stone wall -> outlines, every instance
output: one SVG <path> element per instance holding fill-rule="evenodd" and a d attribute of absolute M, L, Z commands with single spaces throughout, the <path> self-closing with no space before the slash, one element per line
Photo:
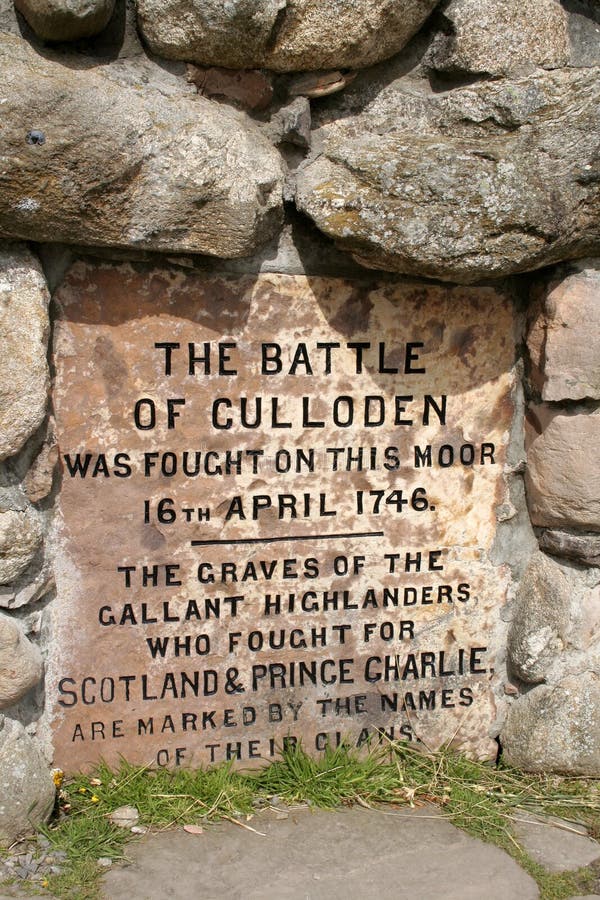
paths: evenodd
<path fill-rule="evenodd" d="M 49 391 L 49 301 L 73 261 L 91 258 L 175 266 L 180 272 L 273 273 L 360 277 L 372 270 L 396 283 L 420 279 L 425 305 L 432 282 L 496 287 L 510 294 L 523 323 L 520 360 L 523 384 L 506 471 L 512 499 L 498 510 L 497 558 L 509 564 L 512 576 L 503 697 L 494 731 L 509 762 L 526 769 L 600 775 L 600 353 L 600 160 L 600 12 L 593 0 L 398 0 L 217 2 L 190 0 L 93 0 L 0 0 L 1 137 L 0 214 L 0 628 L 0 839 L 8 840 L 48 814 L 53 797 L 43 662 L 52 656 L 53 548 L 46 540 L 61 479 Z"/>

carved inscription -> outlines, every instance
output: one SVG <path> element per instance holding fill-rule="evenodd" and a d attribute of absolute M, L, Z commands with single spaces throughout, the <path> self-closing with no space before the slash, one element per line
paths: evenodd
<path fill-rule="evenodd" d="M 344 740 L 359 748 L 390 737 L 436 747 L 446 741 L 483 757 L 494 755 L 493 726 L 499 701 L 497 662 L 508 573 L 490 561 L 498 508 L 506 502 L 503 469 L 512 413 L 514 339 L 511 303 L 493 290 L 268 275 L 231 279 L 168 270 L 78 263 L 59 290 L 54 349 L 54 395 L 62 478 L 55 532 L 57 586 L 49 676 L 51 723 L 57 763 L 69 770 L 124 756 L 133 762 L 192 766 L 232 759 L 246 765 L 270 761 L 284 743 L 300 741 L 313 754 Z"/>

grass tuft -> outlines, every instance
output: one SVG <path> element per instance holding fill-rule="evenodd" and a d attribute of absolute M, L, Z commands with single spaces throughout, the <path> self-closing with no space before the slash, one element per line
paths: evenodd
<path fill-rule="evenodd" d="M 511 818 L 517 809 L 540 815 L 554 815 L 585 825 L 593 836 L 600 837 L 600 784 L 591 779 L 526 774 L 502 765 L 497 767 L 465 758 L 447 749 L 425 754 L 405 742 L 389 742 L 364 755 L 343 746 L 327 749 L 319 759 L 313 759 L 300 747 L 287 747 L 279 759 L 260 771 L 242 772 L 228 764 L 205 770 L 160 770 L 133 766 L 123 761 L 116 772 L 103 764 L 91 775 L 81 775 L 71 780 L 60 790 L 59 817 L 43 830 L 54 849 L 67 851 L 67 860 L 63 874 L 49 878 L 48 890 L 56 897 L 96 900 L 102 871 L 96 861 L 103 856 L 115 860 L 124 858 L 130 831 L 111 825 L 108 815 L 120 806 L 136 806 L 142 825 L 157 831 L 180 825 L 206 825 L 224 818 L 245 822 L 247 816 L 276 795 L 284 804 L 304 803 L 326 809 L 352 804 L 376 807 L 385 804 L 396 806 L 437 804 L 439 815 L 473 836 L 497 845 L 509 853 L 539 884 L 541 900 L 562 900 L 575 894 L 592 893 L 598 882 L 590 870 L 560 875 L 549 874 L 523 851 L 513 834 Z"/>

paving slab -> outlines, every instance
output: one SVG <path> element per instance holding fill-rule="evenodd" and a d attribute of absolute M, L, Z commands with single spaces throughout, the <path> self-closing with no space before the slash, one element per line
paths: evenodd
<path fill-rule="evenodd" d="M 583 826 L 554 817 L 540 817 L 524 812 L 518 812 L 513 819 L 516 838 L 530 856 L 550 872 L 558 873 L 577 869 L 591 864 L 600 858 L 600 844 L 590 837 Z"/>
<path fill-rule="evenodd" d="M 465 835 L 429 808 L 396 811 L 353 809 L 339 811 L 288 810 L 287 819 L 278 811 L 260 812 L 248 824 L 261 835 L 229 823 L 208 827 L 201 836 L 175 831 L 147 835 L 126 850 L 132 864 L 110 868 L 103 881 L 104 900 L 269 900 L 343 900 L 360 895 L 361 900 L 438 900 L 442 893 L 445 900 L 504 900 L 508 897 L 530 900 L 540 897 L 536 883 L 504 851 Z"/>

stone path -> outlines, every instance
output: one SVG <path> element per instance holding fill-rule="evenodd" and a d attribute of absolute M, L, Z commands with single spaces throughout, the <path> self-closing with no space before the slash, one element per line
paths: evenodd
<path fill-rule="evenodd" d="M 229 823 L 214 827 L 197 836 L 180 831 L 147 836 L 129 850 L 131 865 L 113 868 L 104 879 L 105 900 L 191 900 L 347 900 L 356 896 L 364 900 L 398 899 L 437 900 L 442 894 L 446 900 L 505 900 L 511 898 L 534 900 L 539 896 L 536 883 L 504 851 L 471 838 L 438 816 L 434 808 L 374 811 L 356 808 L 332 812 L 298 810 L 263 812 L 247 823 L 261 835 Z"/>
<path fill-rule="evenodd" d="M 588 837 L 584 827 L 555 818 L 542 819 L 523 811 L 514 815 L 514 828 L 516 837 L 532 859 L 542 865 L 550 872 L 559 873 L 590 865 L 600 858 L 600 844 Z"/>
<path fill-rule="evenodd" d="M 446 900 L 535 900 L 540 896 L 535 881 L 501 850 L 470 837 L 447 822 L 435 807 L 393 810 L 346 809 L 329 812 L 308 809 L 273 806 L 241 824 L 228 823 L 206 827 L 201 834 L 186 833 L 183 828 L 144 836 L 126 847 L 128 862 L 108 869 L 103 881 L 102 900 L 329 900 L 388 900 L 437 900 L 441 895 Z M 515 832 L 530 854 L 550 871 L 563 871 L 594 863 L 599 893 L 572 900 L 600 900 L 600 845 L 570 824 L 554 820 L 540 821 L 527 813 L 519 814 Z M 32 896 L 17 886 L 2 886 L 1 900 Z"/>

